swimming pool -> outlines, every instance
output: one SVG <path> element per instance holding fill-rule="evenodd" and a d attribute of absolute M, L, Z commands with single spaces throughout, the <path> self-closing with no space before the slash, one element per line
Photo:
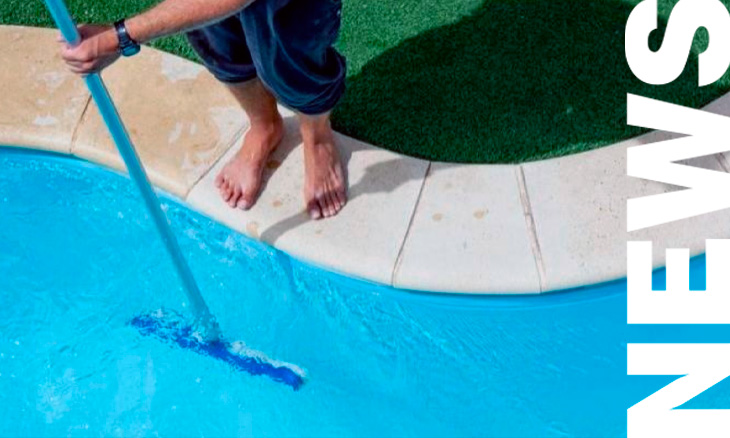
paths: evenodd
<path fill-rule="evenodd" d="M 625 436 L 625 409 L 669 382 L 672 378 L 626 377 L 625 342 L 727 342 L 730 333 L 696 327 L 626 327 L 625 281 L 566 292 L 532 297 L 476 297 L 420 294 L 395 290 L 323 271 L 240 235 L 188 209 L 170 197 L 162 197 L 172 223 L 210 307 L 228 338 L 244 340 L 250 347 L 307 370 L 308 381 L 299 392 L 265 378 L 234 371 L 225 364 L 141 336 L 126 324 L 134 315 L 163 307 L 185 312 L 184 296 L 171 264 L 132 184 L 125 177 L 80 160 L 0 147 L 0 418 L 0 436 L 385 436 Z M 724 382 L 686 405 L 693 408 L 730 408 L 730 392 Z M 693 259 L 692 282 L 699 288 L 704 281 L 704 258 Z"/>

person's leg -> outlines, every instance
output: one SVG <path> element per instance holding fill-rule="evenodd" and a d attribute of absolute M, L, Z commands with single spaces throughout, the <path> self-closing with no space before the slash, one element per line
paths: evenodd
<path fill-rule="evenodd" d="M 341 210 L 346 201 L 346 181 L 329 120 L 329 112 L 336 104 L 344 92 L 345 60 L 333 47 L 340 25 L 341 0 L 257 0 L 243 12 L 242 21 L 254 63 L 260 78 L 274 93 L 280 102 L 298 113 L 303 141 L 305 165 L 304 197 L 309 215 L 314 219 L 333 216 Z"/>
<path fill-rule="evenodd" d="M 235 16 L 204 28 L 193 31 L 187 34 L 189 41 L 213 75 L 225 85 L 241 105 L 250 120 L 250 127 L 246 133 L 241 147 L 237 154 L 220 172 L 215 181 L 222 198 L 229 206 L 247 209 L 253 206 L 259 194 L 264 167 L 269 156 L 281 140 L 283 133 L 283 123 L 277 108 L 276 100 L 257 77 L 257 73 L 248 49 L 240 18 Z"/>
<path fill-rule="evenodd" d="M 222 199 L 233 208 L 249 209 L 254 205 L 258 197 L 262 182 L 264 168 L 270 155 L 281 141 L 284 131 L 282 118 L 278 111 L 276 99 L 262 84 L 258 78 L 243 83 L 226 85 L 242 106 L 250 121 L 250 127 L 245 134 L 241 148 L 216 177 L 215 184 L 219 189 Z"/>
<path fill-rule="evenodd" d="M 330 126 L 329 112 L 321 115 L 311 115 L 299 114 L 300 126 L 303 141 L 305 168 L 304 197 L 308 213 L 314 219 L 334 216 L 345 206 L 347 195 L 345 176 L 335 143 L 334 134 Z"/>

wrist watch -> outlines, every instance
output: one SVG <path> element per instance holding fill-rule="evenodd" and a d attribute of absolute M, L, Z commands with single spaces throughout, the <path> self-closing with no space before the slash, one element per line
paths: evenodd
<path fill-rule="evenodd" d="M 141 46 L 135 41 L 131 38 L 127 31 L 125 24 L 125 20 L 123 19 L 114 23 L 114 28 L 115 28 L 119 43 L 118 52 L 122 55 L 126 57 L 132 56 L 140 52 Z"/>

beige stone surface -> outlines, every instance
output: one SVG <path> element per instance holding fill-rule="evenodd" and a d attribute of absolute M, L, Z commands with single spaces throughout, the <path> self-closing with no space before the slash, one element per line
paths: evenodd
<path fill-rule="evenodd" d="M 730 238 L 730 211 L 722 211 L 629 233 L 626 229 L 626 200 L 631 198 L 668 192 L 681 188 L 651 181 L 628 177 L 626 173 L 626 148 L 670 138 L 666 133 L 654 132 L 610 147 L 576 155 L 523 165 L 527 190 L 529 195 L 544 267 L 546 290 L 556 290 L 622 278 L 626 276 L 626 241 L 631 240 L 650 240 L 654 242 L 654 266 L 664 266 L 666 248 L 690 248 L 692 255 L 704 253 L 705 238 Z M 724 172 L 717 155 L 690 160 L 687 164 Z"/>
<path fill-rule="evenodd" d="M 664 265 L 666 247 L 688 247 L 694 255 L 704 252 L 705 238 L 730 238 L 730 211 L 723 211 L 632 233 L 626 233 L 626 199 L 667 192 L 679 188 L 626 176 L 626 148 L 669 138 L 665 133 L 653 133 L 588 153 L 516 166 L 468 166 L 434 163 L 425 182 L 429 162 L 395 154 L 340 135 L 336 136 L 343 150 L 350 181 L 350 202 L 338 217 L 322 221 L 310 221 L 304 212 L 301 190 L 303 170 L 300 140 L 292 113 L 285 110 L 288 135 L 268 166 L 265 189 L 258 204 L 250 211 L 233 210 L 221 201 L 213 183 L 215 175 L 236 150 L 248 122 L 236 102 L 201 66 L 145 47 L 141 55 L 118 62 L 103 75 L 152 181 L 189 202 L 193 207 L 243 233 L 269 243 L 301 259 L 351 275 L 404 288 L 446 292 L 529 293 L 562 289 L 625 277 L 626 240 L 654 240 L 654 266 Z M 83 81 L 68 72 L 58 56 L 54 30 L 0 26 L 0 94 L 6 104 L 0 107 L 0 144 L 29 147 L 73 154 L 121 170 L 124 167 L 89 96 Z M 689 163 L 718 171 L 730 170 L 730 153 L 693 160 Z M 725 115 L 730 114 L 730 93 L 703 109 Z"/>
<path fill-rule="evenodd" d="M 55 40 L 56 34 L 54 30 L 9 26 L 0 26 L 0 95 L 3 103 L 0 107 L 0 144 L 12 146 L 27 146 L 39 149 L 68 153 L 70 149 L 73 132 L 89 99 L 88 93 L 82 80 L 68 72 L 58 54 L 58 45 Z"/>
<path fill-rule="evenodd" d="M 268 166 L 265 189 L 256 205 L 250 211 L 234 210 L 221 200 L 214 185 L 215 175 L 235 151 L 231 150 L 222 161 L 194 187 L 187 199 L 190 205 L 233 228 L 250 236 L 267 242 L 296 257 L 333 270 L 390 285 L 394 266 L 413 211 L 428 162 L 398 155 L 337 134 L 337 141 L 343 152 L 343 160 L 346 164 L 349 182 L 349 200 L 347 206 L 335 217 L 319 221 L 310 220 L 305 213 L 302 195 L 303 171 L 303 160 L 296 120 L 287 112 L 286 122 L 287 135 Z"/>
<path fill-rule="evenodd" d="M 408 234 L 394 278 L 395 287 L 431 291 L 478 293 L 540 293 L 540 283 L 518 181 L 518 166 L 462 165 L 434 163 L 429 171 L 412 224 Z"/>
<path fill-rule="evenodd" d="M 150 178 L 159 186 L 183 198 L 189 190 L 226 151 L 234 139 L 247 127 L 247 119 L 237 103 L 222 86 L 200 66 L 186 60 L 145 47 L 138 56 L 122 59 L 103 72 L 103 78 Z M 118 169 L 124 169 L 123 163 L 93 102 L 84 115 L 72 146 L 72 154 Z"/>

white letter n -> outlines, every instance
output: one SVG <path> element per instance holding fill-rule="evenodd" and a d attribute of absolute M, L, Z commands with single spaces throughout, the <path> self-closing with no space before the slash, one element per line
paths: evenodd
<path fill-rule="evenodd" d="M 720 409 L 697 410 L 676 408 L 730 376 L 730 344 L 628 344 L 627 375 L 654 375 L 683 376 L 630 408 L 627 414 L 627 437 L 660 437 L 664 438 L 681 437 L 727 437 L 730 432 L 730 410 Z"/>

